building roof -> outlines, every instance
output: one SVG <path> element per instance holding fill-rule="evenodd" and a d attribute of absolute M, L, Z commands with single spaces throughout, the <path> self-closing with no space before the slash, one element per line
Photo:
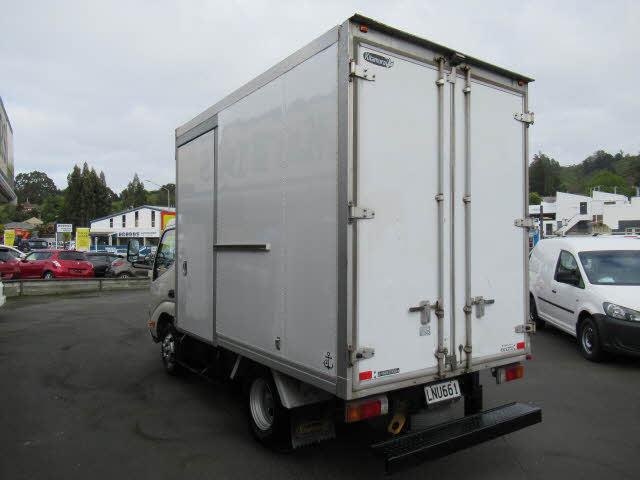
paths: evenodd
<path fill-rule="evenodd" d="M 91 223 L 111 218 L 122 215 L 139 210 L 144 209 L 149 209 L 157 211 L 162 211 L 175 212 L 175 207 L 166 207 L 146 205 L 142 205 L 137 207 L 132 208 L 122 211 L 114 213 L 98 218 L 90 220 L 90 224 Z"/>
<path fill-rule="evenodd" d="M 32 230 L 34 227 L 34 225 L 26 222 L 11 222 L 6 224 L 5 223 L 5 228 L 12 229 L 20 228 L 23 229 L 28 230 Z"/>
<path fill-rule="evenodd" d="M 42 225 L 44 222 L 38 218 L 36 217 L 32 217 L 24 221 L 26 222 L 24 223 L 28 223 L 33 225 L 36 226 Z"/>

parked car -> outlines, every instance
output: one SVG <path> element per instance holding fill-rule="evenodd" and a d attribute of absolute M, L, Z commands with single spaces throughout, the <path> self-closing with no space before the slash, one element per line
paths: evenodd
<path fill-rule="evenodd" d="M 88 252 L 86 255 L 88 261 L 92 263 L 94 270 L 94 275 L 97 277 L 105 277 L 106 273 L 109 269 L 112 263 L 117 260 L 122 259 L 122 257 L 112 253 L 104 252 Z"/>
<path fill-rule="evenodd" d="M 0 252 L 6 252 L 10 254 L 15 258 L 19 260 L 25 257 L 27 255 L 16 248 L 8 246 L 2 245 L 0 245 Z"/>
<path fill-rule="evenodd" d="M 20 267 L 19 269 L 20 260 L 15 257 L 13 253 L 6 249 L 0 249 L 0 278 L 3 280 L 7 280 L 16 279 L 20 277 Z"/>
<path fill-rule="evenodd" d="M 31 253 L 21 260 L 20 265 L 21 278 L 43 278 L 47 279 L 58 278 L 89 278 L 94 277 L 94 269 L 92 264 L 88 261 L 85 252 L 67 250 L 38 250 Z"/>
<path fill-rule="evenodd" d="M 134 277 L 144 277 L 148 276 L 148 269 L 134 267 L 132 263 L 125 258 L 117 258 L 111 265 L 106 274 L 107 277 L 127 278 Z"/>
<path fill-rule="evenodd" d="M 560 237 L 540 241 L 533 250 L 530 259 L 530 314 L 539 327 L 549 324 L 577 337 L 580 351 L 586 359 L 594 361 L 602 360 L 608 352 L 640 356 L 640 240 L 631 238 L 597 237 Z"/>
<path fill-rule="evenodd" d="M 19 241 L 18 249 L 24 252 L 29 252 L 35 250 L 39 250 L 48 249 L 49 247 L 48 241 L 44 239 L 32 238 L 34 239 L 23 239 Z"/>

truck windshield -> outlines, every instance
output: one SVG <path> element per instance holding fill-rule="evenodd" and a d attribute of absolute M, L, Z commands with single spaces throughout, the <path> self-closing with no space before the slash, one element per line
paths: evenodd
<path fill-rule="evenodd" d="M 611 250 L 609 251 L 594 251 L 580 252 L 579 257 L 585 272 L 590 282 L 597 285 L 640 285 L 640 250 Z"/>

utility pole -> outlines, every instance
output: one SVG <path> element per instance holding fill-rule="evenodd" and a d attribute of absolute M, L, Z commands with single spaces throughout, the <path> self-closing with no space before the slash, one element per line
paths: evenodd
<path fill-rule="evenodd" d="M 170 190 L 166 187 L 165 187 L 147 179 L 144 179 L 144 181 L 152 184 L 160 188 L 160 189 L 164 189 L 167 193 L 167 207 L 170 207 Z"/>

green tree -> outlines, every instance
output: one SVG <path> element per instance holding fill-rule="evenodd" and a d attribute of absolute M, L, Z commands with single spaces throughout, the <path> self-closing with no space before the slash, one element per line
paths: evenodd
<path fill-rule="evenodd" d="M 65 207 L 64 195 L 60 194 L 46 198 L 42 205 L 41 218 L 45 223 L 54 222 L 64 223 Z"/>
<path fill-rule="evenodd" d="M 615 192 L 621 194 L 629 196 L 634 194 L 634 193 L 624 178 L 610 171 L 602 170 L 591 175 L 585 185 L 585 194 L 590 195 L 592 190 L 596 188 L 602 191 L 611 193 Z"/>
<path fill-rule="evenodd" d="M 599 150 L 585 159 L 582 163 L 582 169 L 584 176 L 589 176 L 596 172 L 604 170 L 612 172 L 614 171 L 614 166 L 615 160 L 614 156 L 604 151 Z"/>
<path fill-rule="evenodd" d="M 532 205 L 540 205 L 542 201 L 542 197 L 536 192 L 530 192 L 529 195 L 529 204 Z"/>
<path fill-rule="evenodd" d="M 16 206 L 9 204 L 2 204 L 0 207 L 0 223 L 4 224 L 9 223 L 16 221 Z"/>
<path fill-rule="evenodd" d="M 561 183 L 560 174 L 562 168 L 556 160 L 549 157 L 541 152 L 533 156 L 534 157 L 529 169 L 529 189 L 533 192 L 539 192 L 542 196 L 554 195 Z"/>
<path fill-rule="evenodd" d="M 59 193 L 54 181 L 46 175 L 46 173 L 38 171 L 33 171 L 28 173 L 20 173 L 15 178 L 15 190 L 18 197 L 18 202 L 23 203 L 27 201 L 34 204 L 41 204 L 48 197 Z"/>
<path fill-rule="evenodd" d="M 75 165 L 70 173 L 67 177 L 67 181 L 68 185 L 64 193 L 64 217 L 66 222 L 78 225 L 82 219 L 83 211 L 82 186 L 82 173 L 79 167 Z"/>
<path fill-rule="evenodd" d="M 140 206 L 145 204 L 147 196 L 147 193 L 136 172 L 132 180 L 122 192 L 120 197 L 124 208 L 131 208 Z"/>

